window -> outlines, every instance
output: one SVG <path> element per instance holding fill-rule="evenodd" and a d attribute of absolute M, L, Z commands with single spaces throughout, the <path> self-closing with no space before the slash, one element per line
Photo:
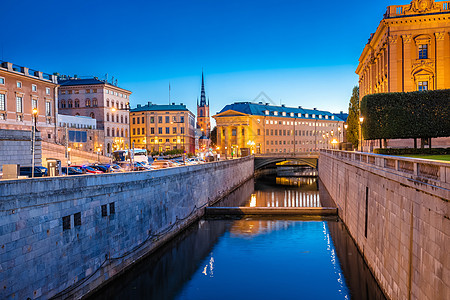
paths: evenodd
<path fill-rule="evenodd" d="M 136 129 L 134 127 L 132 130 L 132 134 L 135 135 L 136 135 Z"/>
<path fill-rule="evenodd" d="M 448 3 L 443 3 L 443 10 L 448 10 Z"/>
<path fill-rule="evenodd" d="M 154 124 L 155 119 L 153 118 L 155 117 L 150 117 L 150 123 L 153 124 Z"/>
<path fill-rule="evenodd" d="M 159 116 L 158 119 L 158 123 L 162 123 L 162 116 Z"/>
<path fill-rule="evenodd" d="M 278 112 L 276 111 L 274 111 L 274 115 L 277 116 L 278 114 Z"/>
<path fill-rule="evenodd" d="M 142 135 L 145 135 L 145 128 L 142 128 Z"/>
<path fill-rule="evenodd" d="M 110 215 L 115 214 L 115 202 L 111 202 L 113 203 L 110 203 Z"/>
<path fill-rule="evenodd" d="M 184 123 L 184 116 L 181 116 L 180 118 L 180 122 L 183 123 Z"/>
<path fill-rule="evenodd" d="M 90 89 L 86 89 L 86 94 L 89 94 L 90 93 Z"/>
<path fill-rule="evenodd" d="M 153 127 L 149 129 L 151 130 L 151 135 L 154 135 L 155 133 L 155 131 Z"/>
<path fill-rule="evenodd" d="M 46 101 L 45 105 L 46 109 L 46 116 L 51 116 L 51 103 L 52 102 Z"/>
<path fill-rule="evenodd" d="M 242 129 L 241 133 L 242 131 L 242 136 L 246 135 L 245 134 L 245 129 L 243 127 Z"/>
<path fill-rule="evenodd" d="M 139 117 L 135 118 L 137 119 L 137 124 L 140 124 L 140 118 Z"/>
<path fill-rule="evenodd" d="M 61 108 L 66 108 L 66 104 L 65 100 L 61 100 L 60 102 L 61 106 L 60 104 Z"/>
<path fill-rule="evenodd" d="M 32 109 L 36 108 L 37 110 L 38 106 L 38 102 L 37 101 L 39 100 L 35 99 L 32 99 Z"/>
<path fill-rule="evenodd" d="M 121 123 L 124 123 L 124 119 L 122 114 L 121 119 Z"/>
<path fill-rule="evenodd" d="M 32 85 L 32 90 L 33 92 L 37 92 L 37 86 L 33 84 Z"/>
<path fill-rule="evenodd" d="M 305 118 L 308 118 L 310 116 L 307 114 L 305 114 Z"/>
<path fill-rule="evenodd" d="M 79 108 L 80 106 L 80 101 L 77 99 L 75 99 L 75 108 Z"/>
<path fill-rule="evenodd" d="M 85 105 L 86 107 L 90 107 L 91 106 L 91 102 L 89 98 L 85 100 Z"/>
<path fill-rule="evenodd" d="M 0 94 L 0 111 L 5 111 L 6 109 L 6 107 L 5 94 Z"/>
<path fill-rule="evenodd" d="M 67 230 L 71 229 L 70 214 L 69 216 L 65 216 L 62 218 L 63 226 L 63 230 Z"/>
<path fill-rule="evenodd" d="M 171 128 L 173 129 L 172 132 L 173 134 L 177 134 L 177 128 L 175 127 Z"/>
<path fill-rule="evenodd" d="M 23 113 L 23 98 L 18 96 L 16 98 L 16 112 L 19 113 Z"/>
<path fill-rule="evenodd" d="M 402 14 L 402 7 L 397 7 L 396 12 L 398 14 Z"/>
<path fill-rule="evenodd" d="M 428 90 L 428 81 L 422 81 L 418 83 L 418 91 L 424 91 Z"/>
<path fill-rule="evenodd" d="M 128 124 L 128 120 L 126 115 L 125 117 L 125 121 L 124 119 L 125 124 Z"/>
<path fill-rule="evenodd" d="M 79 90 L 75 90 L 74 92 L 75 94 L 79 94 Z"/>
<path fill-rule="evenodd" d="M 108 99 L 106 102 L 106 106 L 109 107 L 110 105 L 110 103 Z"/>
<path fill-rule="evenodd" d="M 166 127 L 165 129 L 165 133 L 168 134 L 170 134 L 170 127 Z"/>
<path fill-rule="evenodd" d="M 92 101 L 92 105 L 93 107 L 97 107 L 98 105 L 98 100 L 95 98 L 93 98 Z"/>
<path fill-rule="evenodd" d="M 75 213 L 74 216 L 74 226 L 81 226 L 81 212 L 77 212 L 79 213 Z"/>
<path fill-rule="evenodd" d="M 165 123 L 170 123 L 170 118 L 171 117 L 167 116 L 165 118 Z"/>
<path fill-rule="evenodd" d="M 237 130 L 236 129 L 232 129 L 232 136 L 236 136 L 237 134 Z"/>
<path fill-rule="evenodd" d="M 136 119 L 134 117 L 132 120 L 132 124 L 136 124 L 135 121 L 136 123 Z"/>
<path fill-rule="evenodd" d="M 423 45 L 419 45 L 419 59 L 427 59 L 428 57 L 428 45 L 426 44 L 421 44 Z"/>
<path fill-rule="evenodd" d="M 19 81 L 18 80 L 16 84 L 17 88 L 22 88 L 22 83 Z"/>
<path fill-rule="evenodd" d="M 105 135 L 110 136 L 110 130 L 111 129 L 107 128 L 107 134 Z"/>
<path fill-rule="evenodd" d="M 95 115 L 92 111 L 90 114 L 90 117 L 93 119 L 95 119 Z"/>
<path fill-rule="evenodd" d="M 265 112 L 265 115 L 269 115 L 270 113 L 267 109 Z"/>
<path fill-rule="evenodd" d="M 97 89 L 93 89 L 93 93 L 97 93 Z"/>
<path fill-rule="evenodd" d="M 162 127 L 161 127 L 159 128 L 158 129 L 158 134 L 162 134 Z"/>
<path fill-rule="evenodd" d="M 70 90 L 68 90 L 68 94 L 72 94 L 72 91 Z"/>
<path fill-rule="evenodd" d="M 262 135 L 260 133 L 260 129 L 257 129 L 257 135 Z"/>
<path fill-rule="evenodd" d="M 180 134 L 184 134 L 185 132 L 184 127 L 181 127 L 180 130 Z"/>
<path fill-rule="evenodd" d="M 107 215 L 107 205 L 101 205 L 101 213 L 102 217 L 106 217 Z"/>
<path fill-rule="evenodd" d="M 282 112 L 282 116 L 286 116 L 286 112 Z"/>
<path fill-rule="evenodd" d="M 140 128 L 137 128 L 137 135 L 140 135 Z"/>
<path fill-rule="evenodd" d="M 0 77 L 0 84 L 3 85 L 5 84 L 5 79 L 2 77 Z"/>

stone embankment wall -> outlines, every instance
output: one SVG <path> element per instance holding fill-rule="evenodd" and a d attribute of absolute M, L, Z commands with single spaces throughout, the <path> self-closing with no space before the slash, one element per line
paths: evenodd
<path fill-rule="evenodd" d="M 14 130 L 10 130 L 0 129 L 0 173 L 2 169 L 2 165 L 7 164 L 18 164 L 22 166 L 32 166 L 32 135 L 31 131 Z M 36 136 L 35 155 L 35 165 L 41 165 L 42 162 L 41 157 L 41 143 L 40 132 L 37 132 Z"/>
<path fill-rule="evenodd" d="M 321 152 L 319 163 L 319 175 L 326 188 L 338 206 L 339 213 L 381 287 L 390 299 L 450 299 L 450 293 L 450 164 L 415 159 L 327 150 Z"/>
<path fill-rule="evenodd" d="M 0 299 L 77 298 L 90 292 L 171 238 L 203 215 L 205 207 L 220 199 L 253 176 L 254 162 L 252 156 L 241 159 L 153 171 L 16 180 L 0 180 Z"/>
<path fill-rule="evenodd" d="M 111 163 L 111 158 L 102 155 L 98 155 L 94 153 L 73 149 L 71 149 L 70 154 L 70 160 L 73 165 L 92 163 L 100 161 L 102 163 Z M 65 146 L 42 141 L 42 156 L 43 166 L 47 167 L 46 160 L 49 158 L 57 159 L 61 160 L 61 164 L 64 166 L 67 166 L 67 159 L 65 156 Z"/>

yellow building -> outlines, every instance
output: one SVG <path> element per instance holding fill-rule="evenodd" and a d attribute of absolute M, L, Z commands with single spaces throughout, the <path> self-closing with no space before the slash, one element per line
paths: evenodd
<path fill-rule="evenodd" d="M 219 113 L 212 117 L 216 120 L 217 132 L 217 140 L 218 152 L 225 156 L 238 156 L 252 154 L 287 153 L 294 153 L 313 152 L 325 148 L 331 148 L 343 139 L 342 133 L 344 121 L 330 112 L 304 109 L 300 107 L 296 108 L 291 108 L 283 106 L 271 106 L 267 104 L 259 103 L 241 102 L 228 105 Z"/>
<path fill-rule="evenodd" d="M 367 94 L 390 92 L 408 92 L 421 90 L 450 89 L 450 1 L 438 2 L 431 0 L 415 0 L 406 5 L 389 6 L 375 33 L 371 36 L 359 60 L 359 64 L 356 72 L 359 76 L 360 100 Z"/>
<path fill-rule="evenodd" d="M 131 137 L 135 148 L 146 149 L 151 152 L 162 152 L 179 149 L 191 153 L 195 153 L 195 116 L 183 104 L 177 105 L 159 105 L 149 102 L 148 105 L 142 106 L 137 104 L 137 108 L 130 111 L 130 117 Z"/>

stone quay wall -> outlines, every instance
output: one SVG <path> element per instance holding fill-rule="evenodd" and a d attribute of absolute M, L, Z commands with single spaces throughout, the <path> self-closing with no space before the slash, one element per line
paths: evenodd
<path fill-rule="evenodd" d="M 166 242 L 204 214 L 204 207 L 211 205 L 251 178 L 254 172 L 253 156 L 240 159 L 190 166 L 142 172 L 45 178 L 0 181 L 0 299 L 52 299 L 78 298 L 91 292 L 119 273 L 131 267 L 134 262 L 144 257 Z"/>
<path fill-rule="evenodd" d="M 0 173 L 2 170 L 2 165 L 7 164 L 18 164 L 22 166 L 32 166 L 32 131 L 16 130 L 12 130 L 0 129 Z M 41 166 L 42 162 L 41 135 L 39 131 L 36 134 L 35 157 L 35 166 Z"/>
<path fill-rule="evenodd" d="M 372 272 L 387 296 L 391 299 L 450 299 L 450 164 L 425 160 L 341 151 L 325 150 L 320 153 L 319 164 L 319 175 L 324 185 L 338 206 L 339 216 L 343 220 Z"/>

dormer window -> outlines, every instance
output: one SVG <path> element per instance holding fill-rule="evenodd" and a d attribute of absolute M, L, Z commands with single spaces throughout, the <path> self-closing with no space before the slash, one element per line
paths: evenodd
<path fill-rule="evenodd" d="M 294 117 L 294 113 L 292 111 L 290 114 L 291 117 Z"/>
<path fill-rule="evenodd" d="M 302 116 L 302 114 L 300 113 L 298 113 L 298 117 L 301 118 Z"/>
<path fill-rule="evenodd" d="M 323 116 L 321 115 L 319 115 L 319 119 L 322 119 Z"/>
<path fill-rule="evenodd" d="M 419 59 L 428 59 L 428 44 L 420 44 L 418 50 L 419 48 Z"/>
<path fill-rule="evenodd" d="M 312 118 L 316 118 L 316 115 L 314 114 L 313 113 Z"/>
<path fill-rule="evenodd" d="M 334 120 L 336 118 L 333 116 L 331 116 L 331 119 Z"/>
<path fill-rule="evenodd" d="M 286 112 L 282 112 L 282 116 L 286 116 Z"/>
<path fill-rule="evenodd" d="M 265 115 L 269 115 L 270 113 L 267 109 L 265 112 Z"/>
<path fill-rule="evenodd" d="M 309 114 L 305 114 L 305 118 L 309 118 Z"/>
<path fill-rule="evenodd" d="M 278 114 L 278 112 L 276 111 L 274 111 L 274 115 L 277 116 Z"/>
<path fill-rule="evenodd" d="M 325 115 L 325 119 L 328 119 L 328 115 Z"/>

